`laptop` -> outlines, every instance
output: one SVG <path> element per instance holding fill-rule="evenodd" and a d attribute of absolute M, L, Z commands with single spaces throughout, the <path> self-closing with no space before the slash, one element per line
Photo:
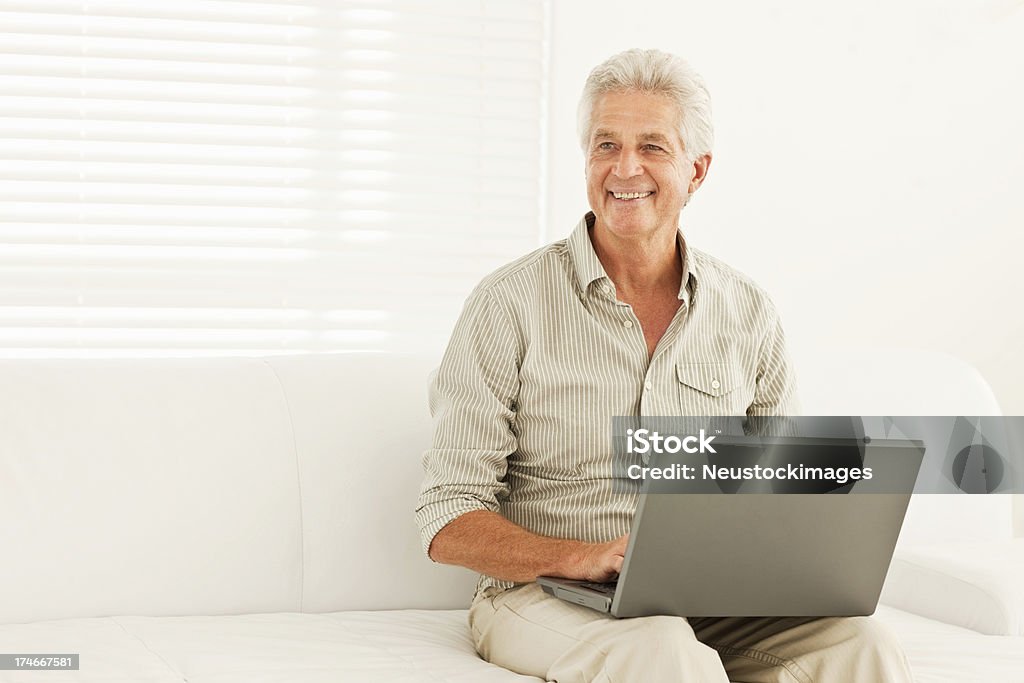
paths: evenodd
<path fill-rule="evenodd" d="M 923 442 L 915 440 L 786 437 L 773 439 L 717 441 L 715 456 L 695 456 L 707 463 L 771 463 L 772 467 L 789 460 L 807 461 L 807 454 L 833 462 L 855 460 L 852 464 L 872 469 L 874 476 L 825 491 L 802 493 L 794 485 L 765 482 L 747 490 L 730 482 L 699 480 L 680 493 L 680 483 L 644 479 L 621 572 L 617 582 L 604 584 L 541 576 L 537 582 L 552 596 L 619 617 L 666 615 L 690 617 L 761 616 L 856 616 L 874 613 L 924 454 Z M 652 458 L 653 466 L 679 461 L 678 455 Z"/>

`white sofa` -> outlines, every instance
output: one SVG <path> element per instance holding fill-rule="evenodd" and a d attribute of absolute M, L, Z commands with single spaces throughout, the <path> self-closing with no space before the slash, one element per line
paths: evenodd
<path fill-rule="evenodd" d="M 483 662 L 474 654 L 465 620 L 475 576 L 461 569 L 434 565 L 422 556 L 412 515 L 429 428 L 425 386 L 433 359 L 399 355 L 345 354 L 243 359 L 82 360 L 0 360 L 0 653 L 79 653 L 79 671 L 0 671 L 2 683 L 85 681 L 148 683 L 370 682 L 417 681 L 476 683 L 531 680 Z M 920 681 L 1024 681 L 1024 637 L 988 635 L 884 605 L 877 612 L 902 640 Z M 977 400 L 960 411 L 963 415 L 998 408 L 974 372 L 950 359 L 919 354 L 902 363 L 897 356 L 811 362 L 802 367 L 805 404 L 846 413 L 847 406 L 827 405 L 841 391 L 853 401 L 879 363 L 902 377 L 888 377 L 893 391 L 912 386 L 915 372 L 973 386 Z M 971 523 L 985 523 L 985 548 L 1014 545 L 1009 497 L 988 497 L 953 518 L 970 540 Z M 925 516 L 946 513 L 934 505 L 908 522 L 909 546 L 959 540 L 956 527 L 936 537 Z"/>

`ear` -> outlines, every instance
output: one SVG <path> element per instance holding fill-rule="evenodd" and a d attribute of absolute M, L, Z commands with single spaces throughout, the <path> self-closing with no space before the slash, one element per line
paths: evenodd
<path fill-rule="evenodd" d="M 691 195 L 700 187 L 707 175 L 712 159 L 712 155 L 708 153 L 699 157 L 693 161 L 694 174 L 690 182 L 688 191 Z"/>

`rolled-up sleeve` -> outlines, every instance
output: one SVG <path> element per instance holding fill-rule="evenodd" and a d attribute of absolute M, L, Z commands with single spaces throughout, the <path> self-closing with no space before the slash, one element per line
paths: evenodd
<path fill-rule="evenodd" d="M 800 407 L 797 393 L 795 372 L 789 355 L 786 348 L 785 337 L 779 317 L 773 305 L 768 307 L 770 313 L 767 328 L 767 333 L 760 346 L 754 401 L 747 411 L 750 416 L 794 416 L 799 414 Z"/>
<path fill-rule="evenodd" d="M 499 511 L 499 501 L 507 492 L 505 477 L 508 456 L 516 450 L 515 409 L 519 388 L 520 340 L 507 311 L 488 289 L 479 289 L 470 296 L 456 325 L 441 364 L 430 385 L 430 408 L 434 424 L 433 442 L 423 458 L 424 478 L 415 513 L 424 552 L 428 554 L 433 537 L 446 525 L 461 515 L 474 510 Z"/>

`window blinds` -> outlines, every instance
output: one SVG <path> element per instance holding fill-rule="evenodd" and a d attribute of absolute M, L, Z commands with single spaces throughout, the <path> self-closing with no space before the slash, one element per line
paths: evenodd
<path fill-rule="evenodd" d="M 323 1 L 139 0 L 0 0 L 0 357 L 260 354 L 299 351 L 440 348 L 467 294 L 483 274 L 538 245 L 541 231 L 546 14 L 544 0 Z"/>

